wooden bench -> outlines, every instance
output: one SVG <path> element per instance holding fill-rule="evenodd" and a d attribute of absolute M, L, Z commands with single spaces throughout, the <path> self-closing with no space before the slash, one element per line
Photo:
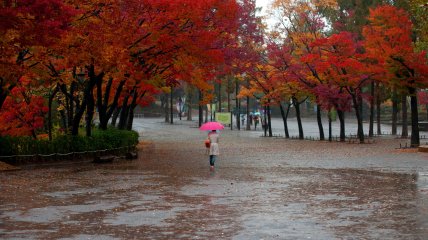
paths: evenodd
<path fill-rule="evenodd" d="M 428 152 L 428 145 L 422 145 L 418 147 L 418 152 Z"/>
<path fill-rule="evenodd" d="M 419 130 L 422 131 L 428 131 L 428 122 L 426 121 L 419 121 L 418 124 Z"/>
<path fill-rule="evenodd" d="M 111 155 L 107 155 L 109 156 L 96 156 L 93 161 L 93 163 L 99 163 L 97 164 L 104 163 L 112 163 L 115 158 L 115 156 Z"/>
<path fill-rule="evenodd" d="M 137 159 L 138 157 L 138 153 L 136 152 L 130 152 L 126 153 L 126 159 L 130 160 Z"/>

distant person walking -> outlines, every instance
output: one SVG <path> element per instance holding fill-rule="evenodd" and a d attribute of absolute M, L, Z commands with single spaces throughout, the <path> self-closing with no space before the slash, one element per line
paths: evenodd
<path fill-rule="evenodd" d="M 210 165 L 210 169 L 214 171 L 214 167 L 216 159 L 219 154 L 219 144 L 218 146 L 219 140 L 219 133 L 216 132 L 216 130 L 212 130 L 208 135 L 208 139 L 210 142 L 209 157 Z"/>
<path fill-rule="evenodd" d="M 253 119 L 254 121 L 254 130 L 257 130 L 257 126 L 259 123 L 259 115 L 255 114 Z"/>

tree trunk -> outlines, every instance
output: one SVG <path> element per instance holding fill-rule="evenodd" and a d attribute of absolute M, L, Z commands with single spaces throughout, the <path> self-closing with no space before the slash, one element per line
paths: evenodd
<path fill-rule="evenodd" d="M 85 121 L 86 119 L 86 136 L 89 137 L 92 135 L 92 124 L 94 112 L 95 104 L 94 97 L 92 91 L 87 95 L 87 107 Z"/>
<path fill-rule="evenodd" d="M 397 135 L 397 127 L 398 109 L 398 103 L 397 94 L 396 90 L 393 90 L 392 103 L 392 135 Z"/>
<path fill-rule="evenodd" d="M 99 129 L 106 130 L 107 128 L 107 124 L 108 120 L 106 120 L 106 118 L 107 104 L 103 103 L 109 100 L 108 99 L 110 95 L 110 90 L 112 85 L 113 79 L 111 76 L 107 82 L 104 94 L 104 100 L 103 102 L 102 85 L 102 81 L 97 81 L 97 102 L 96 102 L 98 110 L 99 120 Z"/>
<path fill-rule="evenodd" d="M 267 134 L 268 131 L 266 122 L 267 120 L 267 106 L 264 106 L 263 109 L 263 117 L 260 117 L 260 120 L 262 128 L 264 132 L 264 135 L 266 138 Z"/>
<path fill-rule="evenodd" d="M 426 115 L 427 113 L 426 117 L 426 121 L 428 121 L 428 104 L 426 106 L 425 104 L 426 111 Z"/>
<path fill-rule="evenodd" d="M 411 141 L 411 146 L 414 147 L 419 147 L 420 143 L 419 129 L 418 120 L 418 109 L 417 96 L 417 92 L 415 88 L 409 88 L 409 92 L 411 101 L 410 105 L 411 109 L 411 124 L 412 128 Z"/>
<path fill-rule="evenodd" d="M 4 88 L 5 86 L 6 85 L 2 84 L 0 86 L 0 110 L 1 110 L 4 103 L 6 99 L 9 94 L 16 86 L 16 84 L 14 83 L 13 84 L 9 84 L 11 85 L 5 90 Z M 3 81 L 1 82 L 3 83 Z"/>
<path fill-rule="evenodd" d="M 117 107 L 114 111 L 113 115 L 112 116 L 112 120 L 111 124 L 112 126 L 116 126 L 117 119 L 121 111 L 122 107 Z"/>
<path fill-rule="evenodd" d="M 332 140 L 332 122 L 331 109 L 328 114 L 328 118 L 329 134 L 329 142 L 333 141 Z"/>
<path fill-rule="evenodd" d="M 178 103 L 178 109 L 179 107 L 178 112 L 179 119 L 181 122 L 182 118 L 182 109 L 183 109 L 182 107 L 183 103 L 182 98 L 183 97 L 179 96 Z"/>
<path fill-rule="evenodd" d="M 209 117 L 208 108 L 207 106 L 203 106 L 203 107 L 205 111 L 205 117 L 204 121 L 205 123 L 209 121 L 208 118 Z"/>
<path fill-rule="evenodd" d="M 137 101 L 138 93 L 136 88 L 134 88 L 132 101 L 129 108 L 129 116 L 128 114 L 126 129 L 128 130 L 132 130 L 134 115 L 134 111 L 137 105 Z"/>
<path fill-rule="evenodd" d="M 374 117 L 375 95 L 375 85 L 374 80 L 371 80 L 370 89 L 370 97 L 371 95 L 370 102 L 370 111 L 369 128 L 369 137 L 373 137 L 374 133 Z"/>
<path fill-rule="evenodd" d="M 8 94 L 3 93 L 3 90 L 0 85 L 0 109 L 1 111 L 4 102 L 5 102 L 7 95 Z"/>
<path fill-rule="evenodd" d="M 186 100 L 187 104 L 187 119 L 188 121 L 192 121 L 192 106 L 193 96 L 193 92 L 192 90 L 194 89 L 189 89 L 189 91 L 187 95 L 188 95 Z"/>
<path fill-rule="evenodd" d="M 341 110 L 337 110 L 337 115 L 339 119 L 340 125 L 340 141 L 343 142 L 344 142 L 346 138 L 345 129 L 345 112 Z"/>
<path fill-rule="evenodd" d="M 70 107 L 71 127 L 71 135 L 76 136 L 78 135 L 79 125 L 85 111 L 87 102 L 86 103 L 87 99 L 84 97 L 81 104 L 79 104 L 80 100 L 78 96 L 75 96 L 71 95 L 73 96 L 70 100 Z M 69 92 L 74 94 L 74 90 Z M 74 108 L 74 104 L 76 104 L 75 111 Z M 74 111 L 76 113 L 73 115 Z"/>
<path fill-rule="evenodd" d="M 119 118 L 118 129 L 125 129 L 125 128 L 127 121 L 129 110 L 128 102 L 129 96 L 129 94 L 127 94 L 124 99 L 123 104 L 121 108 L 120 116 Z"/>
<path fill-rule="evenodd" d="M 290 109 L 290 105 L 288 105 L 286 114 L 284 110 L 284 109 L 281 103 L 279 103 L 281 114 L 283 120 L 284 128 L 285 138 L 289 139 L 289 133 L 287 121 L 288 115 Z"/>
<path fill-rule="evenodd" d="M 49 141 L 52 141 L 52 107 L 53 99 L 58 91 L 58 87 L 56 87 L 52 93 L 50 88 L 49 90 L 48 105 L 48 133 Z"/>
<path fill-rule="evenodd" d="M 88 67 L 88 75 L 89 81 L 87 84 L 87 88 L 85 89 L 84 96 L 87 102 L 86 109 L 86 136 L 90 137 L 92 134 L 92 123 L 95 110 L 95 101 L 94 97 L 93 90 L 97 84 L 98 83 L 103 81 L 104 74 L 103 72 L 99 73 L 101 74 L 95 75 L 95 70 L 93 65 L 92 65 Z"/>
<path fill-rule="evenodd" d="M 381 128 L 381 101 L 380 94 L 379 90 L 380 90 L 378 85 L 377 84 L 378 93 L 377 91 L 376 98 L 376 107 L 377 127 L 377 133 L 378 135 L 382 135 Z"/>
<path fill-rule="evenodd" d="M 77 109 L 80 104 L 75 104 L 75 99 L 77 99 L 80 97 L 74 95 L 77 88 L 76 82 L 72 82 L 70 88 L 70 98 L 66 98 L 69 102 L 68 120 L 68 124 L 69 130 L 72 134 L 73 136 L 73 125 L 74 113 L 77 112 Z M 76 105 L 76 107 L 74 106 Z M 77 136 L 77 133 L 76 134 Z"/>
<path fill-rule="evenodd" d="M 199 98 L 198 105 L 199 113 L 199 117 L 198 115 L 199 119 L 198 118 L 199 122 L 199 128 L 202 124 L 203 120 L 203 112 L 202 103 L 201 103 L 203 98 L 202 93 L 201 89 L 200 91 L 199 89 Z"/>
<path fill-rule="evenodd" d="M 61 123 L 61 128 L 64 129 L 65 132 L 68 127 L 67 118 L 67 117 L 64 109 L 60 109 L 62 110 L 59 110 L 60 118 L 61 118 L 60 125 Z M 59 106 L 61 103 L 61 101 L 58 101 Z"/>
<path fill-rule="evenodd" d="M 361 93 L 358 97 L 359 107 L 360 111 L 359 114 L 361 118 L 361 122 L 365 121 L 364 120 L 364 114 L 363 107 L 364 109 L 363 103 L 363 99 Z"/>
<path fill-rule="evenodd" d="M 227 77 L 227 108 L 228 110 L 226 111 L 231 112 L 231 100 L 230 102 L 231 98 L 230 99 L 231 91 L 231 83 L 232 85 L 230 78 L 231 77 Z"/>
<path fill-rule="evenodd" d="M 403 138 L 407 138 L 408 136 L 408 130 L 407 113 L 407 95 L 403 93 L 401 101 L 402 107 L 402 130 L 401 137 Z"/>
<path fill-rule="evenodd" d="M 173 88 L 171 85 L 170 89 L 171 87 L 170 96 L 170 124 L 173 124 Z"/>
<path fill-rule="evenodd" d="M 132 130 L 134 115 L 134 113 L 135 107 L 129 107 L 129 113 L 127 121 L 126 129 L 128 130 Z"/>
<path fill-rule="evenodd" d="M 360 107 L 361 109 L 361 102 L 359 102 L 360 97 L 353 95 L 352 96 L 354 108 L 356 115 L 358 128 L 357 133 L 360 143 L 364 143 L 364 135 L 362 119 L 361 112 Z"/>
<path fill-rule="evenodd" d="M 320 140 L 325 140 L 324 132 L 323 127 L 321 116 L 321 109 L 319 105 L 317 105 L 317 119 L 319 131 L 320 136 Z"/>
<path fill-rule="evenodd" d="M 239 100 L 237 96 L 238 96 L 239 84 L 238 80 L 236 80 L 235 83 L 236 84 L 235 89 L 235 97 L 236 95 L 235 99 L 236 109 L 235 107 L 236 111 L 236 117 L 237 129 L 240 130 L 240 104 Z"/>
<path fill-rule="evenodd" d="M 272 137 L 273 136 L 271 122 L 271 114 L 270 105 L 268 105 L 267 108 L 267 125 L 269 132 L 269 137 Z"/>
<path fill-rule="evenodd" d="M 165 122 L 168 123 L 170 122 L 169 107 L 169 97 L 167 96 L 170 96 L 166 93 L 164 94 L 165 98 L 164 110 L 165 118 Z"/>
<path fill-rule="evenodd" d="M 210 103 L 210 115 L 209 113 L 210 117 L 210 121 L 213 121 L 213 105 L 211 101 Z"/>
<path fill-rule="evenodd" d="M 246 98 L 247 107 L 246 105 L 246 130 L 250 130 L 251 127 L 250 120 L 251 122 L 250 117 L 250 100 L 248 95 Z"/>
<path fill-rule="evenodd" d="M 102 94 L 97 88 L 97 94 L 100 97 L 97 97 L 97 104 L 99 115 L 99 128 L 103 130 L 107 130 L 108 122 L 117 108 L 119 98 L 123 89 L 124 83 L 125 85 L 125 80 L 121 81 L 118 86 L 116 90 L 114 98 L 112 103 L 109 107 L 110 94 L 112 83 L 112 78 L 110 78 L 106 86 L 105 92 L 103 98 L 101 98 Z M 97 87 L 98 88 L 102 89 L 102 85 L 98 83 Z"/>
<path fill-rule="evenodd" d="M 302 124 L 300 110 L 300 104 L 295 97 L 294 99 L 293 97 L 293 103 L 295 107 L 296 114 L 298 126 L 299 134 L 299 139 L 304 139 L 304 136 Z"/>
<path fill-rule="evenodd" d="M 60 87 L 61 92 L 65 95 L 65 107 L 67 111 L 67 117 L 66 115 L 67 123 L 67 132 L 68 132 L 73 135 L 73 122 L 75 106 L 75 101 L 78 102 L 78 97 L 77 95 L 76 97 L 74 92 L 77 87 L 75 82 L 73 81 L 70 85 L 69 93 L 65 84 L 61 84 Z M 76 104 L 76 108 L 80 108 L 80 104 Z"/>
<path fill-rule="evenodd" d="M 221 88 L 222 84 L 221 83 L 221 78 L 220 81 L 218 84 L 218 109 L 215 111 L 220 112 L 222 112 L 222 101 Z"/>
<path fill-rule="evenodd" d="M 73 116 L 71 133 L 73 136 L 77 136 L 78 135 L 79 125 L 85 110 L 84 110 L 86 107 L 86 101 L 84 101 L 80 108 L 76 108 L 76 114 L 74 117 Z"/>

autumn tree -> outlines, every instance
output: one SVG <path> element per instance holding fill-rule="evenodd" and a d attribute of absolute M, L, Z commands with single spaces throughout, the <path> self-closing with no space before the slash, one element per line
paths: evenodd
<path fill-rule="evenodd" d="M 38 130 L 42 129 L 44 125 L 44 116 L 47 112 L 47 108 L 44 103 L 44 98 L 36 93 L 41 89 L 33 88 L 31 86 L 31 79 L 26 77 L 22 77 L 15 87 L 11 90 L 11 94 L 5 98 L 3 107 L 0 112 L 0 135 L 21 136 L 31 136 L 36 140 Z"/>
<path fill-rule="evenodd" d="M 348 94 L 352 100 L 352 105 L 355 111 L 358 125 L 357 135 L 361 143 L 364 143 L 364 134 L 362 122 L 361 110 L 363 95 L 363 88 L 367 86 L 368 82 L 384 72 L 380 69 L 377 64 L 373 64 L 370 58 L 362 52 L 361 45 L 358 41 L 356 41 L 352 34 L 347 32 L 341 32 L 324 39 L 320 39 L 314 42 L 313 45 L 319 46 L 321 51 L 323 51 L 322 59 L 317 64 L 313 64 L 319 73 L 321 73 L 329 79 L 329 83 L 333 83 L 333 87 L 337 89 L 340 94 L 342 89 Z M 307 54 L 302 61 L 306 62 L 310 62 L 320 58 L 321 54 Z"/>
<path fill-rule="evenodd" d="M 291 106 L 295 107 L 300 139 L 304 139 L 303 127 L 301 122 L 300 105 L 305 101 L 306 101 L 311 94 L 308 90 L 307 85 L 302 82 L 299 73 L 299 69 L 302 69 L 299 60 L 294 53 L 294 49 L 293 44 L 288 44 L 285 42 L 281 44 L 271 41 L 268 46 L 269 58 L 271 62 L 271 65 L 274 69 L 274 73 L 275 79 L 273 87 L 274 91 L 271 95 L 275 96 L 275 99 L 280 108 L 281 114 L 283 120 L 285 135 L 287 139 L 289 137 L 287 120 L 289 111 Z M 286 110 L 283 109 L 285 105 Z"/>
<path fill-rule="evenodd" d="M 278 13 L 279 17 L 279 22 L 277 25 L 277 30 L 272 31 L 276 38 L 280 39 L 281 44 L 289 45 L 285 49 L 293 49 L 293 57 L 296 58 L 292 63 L 287 63 L 291 66 L 287 69 L 292 72 L 298 80 L 308 88 L 313 88 L 318 84 L 322 83 L 323 79 L 317 77 L 316 69 L 311 65 L 307 63 L 302 63 L 299 58 L 316 50 L 311 45 L 312 42 L 324 36 L 325 32 L 324 28 L 325 24 L 320 13 L 323 11 L 332 10 L 336 9 L 336 1 L 301 1 L 275 0 L 273 6 Z M 321 109 L 319 104 L 317 107 L 317 119 L 320 135 L 320 139 L 324 140 L 324 132 L 321 119 Z M 315 102 L 317 102 L 317 96 L 315 94 Z"/>
<path fill-rule="evenodd" d="M 235 79 L 235 95 L 239 95 L 239 90 L 242 85 L 246 88 L 250 87 L 248 75 L 254 70 L 253 65 L 261 61 L 259 49 L 261 50 L 260 46 L 262 46 L 264 42 L 265 27 L 262 22 L 262 18 L 256 14 L 261 10 L 256 7 L 255 0 L 243 0 L 239 2 L 237 18 L 238 29 L 234 37 L 234 44 L 229 47 L 228 53 L 230 61 L 226 64 L 232 66 L 232 72 L 231 70 L 232 77 L 237 76 Z M 247 95 L 244 97 L 246 104 L 246 130 L 250 130 L 250 101 L 251 95 Z M 238 108 L 240 99 L 237 98 L 235 104 Z M 237 114 L 237 123 L 239 123 L 240 114 Z"/>
<path fill-rule="evenodd" d="M 416 52 L 413 47 L 411 38 L 412 28 L 412 24 L 407 14 L 404 10 L 391 6 L 385 5 L 371 10 L 369 19 L 370 24 L 364 28 L 363 34 L 366 39 L 365 46 L 368 53 L 377 58 L 377 61 L 382 64 L 389 74 L 388 79 L 388 84 L 393 88 L 398 89 L 405 94 L 409 94 L 411 99 L 411 119 L 412 125 L 411 146 L 419 146 L 418 110 L 417 97 L 417 89 L 427 87 L 427 75 L 428 71 L 426 56 L 425 52 Z"/>
<path fill-rule="evenodd" d="M 25 74 L 31 71 L 33 67 L 39 63 L 39 59 L 45 56 L 49 47 L 58 43 L 65 32 L 69 29 L 71 20 L 76 11 L 70 6 L 63 1 L 57 0 L 45 0 L 33 1 L 19 0 L 17 1 L 1 1 L 0 6 L 0 91 L 0 110 L 7 97 Z"/>

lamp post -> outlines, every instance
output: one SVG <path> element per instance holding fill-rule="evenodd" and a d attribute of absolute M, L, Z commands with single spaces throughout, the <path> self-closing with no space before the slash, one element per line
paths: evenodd
<path fill-rule="evenodd" d="M 81 69 L 80 70 L 76 75 L 77 76 L 77 80 L 78 80 L 80 84 L 84 84 L 82 83 L 84 82 L 86 73 Z"/>

